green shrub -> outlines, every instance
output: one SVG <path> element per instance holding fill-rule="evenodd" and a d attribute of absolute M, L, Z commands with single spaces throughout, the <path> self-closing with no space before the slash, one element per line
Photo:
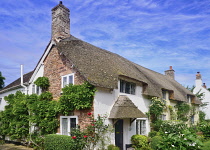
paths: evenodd
<path fill-rule="evenodd" d="M 158 135 L 159 133 L 156 131 L 152 131 L 150 132 L 149 132 L 148 136 L 151 138 Z"/>
<path fill-rule="evenodd" d="M 107 150 L 120 150 L 119 147 L 116 146 L 112 144 L 110 145 L 108 145 Z"/>
<path fill-rule="evenodd" d="M 210 146 L 210 141 L 207 141 L 203 143 L 205 145 L 200 149 L 203 150 L 209 150 Z"/>
<path fill-rule="evenodd" d="M 71 136 L 63 135 L 49 134 L 51 135 L 46 135 L 45 137 L 44 144 L 45 150 L 75 150 L 72 137 Z"/>
<path fill-rule="evenodd" d="M 167 121 L 163 121 L 161 125 L 160 130 L 163 134 L 166 133 L 168 134 L 173 133 L 177 133 L 177 134 L 186 129 L 187 127 L 187 125 L 182 121 L 166 120 Z"/>
<path fill-rule="evenodd" d="M 148 145 L 148 137 L 144 135 L 134 135 L 131 137 L 131 141 L 132 143 L 134 148 L 140 148 Z"/>
<path fill-rule="evenodd" d="M 161 143 L 163 139 L 162 138 L 161 136 L 155 136 L 151 138 L 151 140 L 150 145 L 152 149 L 156 150 L 157 149 L 157 145 Z"/>
<path fill-rule="evenodd" d="M 204 122 L 202 123 L 199 124 L 199 129 L 202 133 L 203 132 L 204 137 L 208 139 L 209 137 L 210 139 L 210 123 Z"/>

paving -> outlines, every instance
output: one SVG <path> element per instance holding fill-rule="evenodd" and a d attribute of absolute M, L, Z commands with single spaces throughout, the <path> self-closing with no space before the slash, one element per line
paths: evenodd
<path fill-rule="evenodd" d="M 24 146 L 11 144 L 2 144 L 4 145 L 0 145 L 0 150 L 32 150 L 34 149 L 30 148 Z"/>

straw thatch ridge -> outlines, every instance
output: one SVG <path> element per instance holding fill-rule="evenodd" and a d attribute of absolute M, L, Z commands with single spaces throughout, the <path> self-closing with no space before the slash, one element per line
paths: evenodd
<path fill-rule="evenodd" d="M 145 85 L 147 85 L 145 90 L 143 94 L 158 97 L 162 97 L 162 88 L 173 92 L 173 100 L 183 101 L 187 101 L 187 95 L 191 95 L 194 96 L 194 94 L 181 85 L 176 81 L 164 75 L 151 70 L 134 63 L 122 57 L 117 54 L 102 49 L 92 45 L 79 39 L 78 39 L 71 35 L 70 37 L 60 41 L 57 45 L 59 52 L 63 54 L 66 58 L 70 60 L 80 73 L 85 77 L 87 81 L 94 85 L 99 87 L 103 87 L 112 89 L 117 88 L 119 76 L 126 76 L 141 82 Z M 201 103 L 198 100 L 197 103 Z"/>
<path fill-rule="evenodd" d="M 111 112 L 110 110 L 110 114 L 109 118 L 112 119 L 116 119 L 133 118 L 146 118 L 146 115 L 138 109 L 132 101 L 125 95 L 120 95 L 117 100 L 113 106 Z"/>

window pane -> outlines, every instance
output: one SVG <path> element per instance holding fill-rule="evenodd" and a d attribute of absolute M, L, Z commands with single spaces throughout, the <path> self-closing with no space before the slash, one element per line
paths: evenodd
<path fill-rule="evenodd" d="M 124 93 L 124 81 L 122 80 L 120 80 L 120 92 Z"/>
<path fill-rule="evenodd" d="M 76 128 L 76 118 L 70 118 L 70 129 L 75 128 Z"/>
<path fill-rule="evenodd" d="M 70 76 L 69 77 L 69 84 L 73 84 L 73 75 L 72 75 Z"/>
<path fill-rule="evenodd" d="M 135 87 L 136 85 L 135 84 L 131 84 L 131 94 L 135 94 Z"/>
<path fill-rule="evenodd" d="M 33 83 L 32 88 L 32 94 L 36 93 L 35 92 L 35 85 Z"/>
<path fill-rule="evenodd" d="M 40 86 L 36 86 L 36 94 L 39 95 L 40 88 L 38 87 Z"/>
<path fill-rule="evenodd" d="M 63 86 L 64 88 L 67 84 L 67 77 L 63 77 Z"/>
<path fill-rule="evenodd" d="M 62 135 L 68 135 L 68 122 L 67 118 L 62 118 Z"/>
<path fill-rule="evenodd" d="M 131 86 L 129 82 L 125 82 L 127 83 L 124 85 L 126 85 L 125 89 L 125 93 L 130 94 L 130 90 Z"/>

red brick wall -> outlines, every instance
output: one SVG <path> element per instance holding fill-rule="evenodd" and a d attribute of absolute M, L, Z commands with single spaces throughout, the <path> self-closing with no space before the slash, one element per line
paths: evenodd
<path fill-rule="evenodd" d="M 61 90 L 61 76 L 69 74 L 74 73 L 74 84 L 80 84 L 84 83 L 85 80 L 75 68 L 72 68 L 72 64 L 69 60 L 68 61 L 64 55 L 60 55 L 56 47 L 53 47 L 52 49 L 45 60 L 44 61 L 44 76 L 49 78 L 50 85 L 49 90 L 53 95 L 53 99 L 56 100 L 58 100 L 61 95 L 60 96 Z M 93 114 L 93 107 L 92 109 L 84 110 L 74 111 L 74 115 L 77 116 L 78 116 L 79 120 L 78 119 L 79 124 L 82 128 L 86 125 L 85 124 L 89 123 L 89 121 L 87 113 L 92 112 Z"/>

